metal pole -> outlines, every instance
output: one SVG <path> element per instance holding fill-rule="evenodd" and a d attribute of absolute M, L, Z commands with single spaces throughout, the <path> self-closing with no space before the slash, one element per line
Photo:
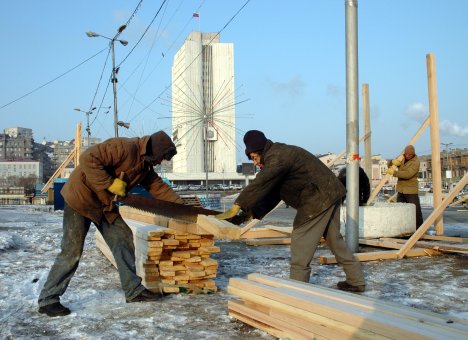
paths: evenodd
<path fill-rule="evenodd" d="M 357 25 L 357 0 L 345 0 L 346 36 L 346 121 L 347 157 L 348 161 L 347 166 L 346 186 L 347 190 L 346 203 L 346 242 L 351 251 L 357 252 L 358 248 L 359 234 L 359 129 L 358 106 L 358 48 Z"/>
<path fill-rule="evenodd" d="M 371 136 L 370 111 L 369 100 L 369 84 L 362 84 L 362 102 L 363 120 L 364 118 L 363 124 L 365 137 L 364 142 L 364 170 L 368 177 L 372 188 L 372 169 Z"/>
<path fill-rule="evenodd" d="M 87 135 L 87 148 L 89 148 L 90 134 L 90 129 L 89 118 L 90 112 L 88 112 L 90 111 L 86 112 L 87 120 L 87 129 L 86 127 Z"/>
<path fill-rule="evenodd" d="M 115 137 L 118 137 L 118 127 L 117 123 L 118 121 L 117 100 L 117 91 L 116 84 L 117 82 L 115 68 L 115 54 L 114 47 L 115 39 L 111 39 L 112 55 L 112 61 L 113 65 L 112 72 L 113 92 L 114 98 L 114 123 Z"/>

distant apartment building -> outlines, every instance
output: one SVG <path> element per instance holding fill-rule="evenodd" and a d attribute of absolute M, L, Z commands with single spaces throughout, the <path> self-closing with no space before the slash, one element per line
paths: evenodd
<path fill-rule="evenodd" d="M 0 160 L 19 160 L 32 159 L 33 153 L 33 136 L 32 129 L 17 127 L 15 128 L 8 128 L 4 129 L 4 133 L 0 135 Z"/>
<path fill-rule="evenodd" d="M 34 178 L 35 183 L 39 183 L 43 181 L 43 170 L 42 163 L 38 161 L 29 160 L 15 161 L 6 160 L 2 160 L 0 163 L 0 186 L 7 186 L 12 184 L 10 183 L 16 181 L 22 178 Z"/>
<path fill-rule="evenodd" d="M 55 168 L 58 168 L 66 159 L 69 155 L 74 149 L 75 147 L 74 143 L 73 143 L 69 141 L 60 141 L 56 140 L 50 144 L 51 149 L 52 147 L 53 153 L 53 164 Z"/>
<path fill-rule="evenodd" d="M 193 31 L 189 35 L 175 56 L 172 68 L 172 136 L 177 148 L 178 153 L 173 159 L 173 172 L 183 174 L 198 174 L 201 179 L 204 172 L 223 174 L 228 176 L 236 175 L 235 97 L 234 78 L 234 56 L 232 43 L 220 43 L 219 33 L 206 33 Z"/>

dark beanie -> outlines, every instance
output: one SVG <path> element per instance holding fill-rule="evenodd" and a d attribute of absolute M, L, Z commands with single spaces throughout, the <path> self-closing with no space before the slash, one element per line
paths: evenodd
<path fill-rule="evenodd" d="M 246 156 L 250 159 L 250 153 L 254 152 L 258 152 L 261 153 L 266 145 L 267 139 L 264 134 L 263 132 L 256 130 L 249 130 L 244 136 L 244 143 L 246 147 L 245 152 Z"/>

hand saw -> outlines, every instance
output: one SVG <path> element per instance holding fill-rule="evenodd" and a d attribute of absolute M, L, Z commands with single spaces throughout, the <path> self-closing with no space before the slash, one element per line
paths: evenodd
<path fill-rule="evenodd" d="M 221 212 L 193 206 L 189 205 L 175 203 L 147 197 L 129 194 L 127 197 L 119 197 L 118 201 L 135 208 L 155 214 L 171 218 L 174 218 L 190 222 L 196 222 L 198 214 L 207 215 L 216 215 L 221 213 Z"/>

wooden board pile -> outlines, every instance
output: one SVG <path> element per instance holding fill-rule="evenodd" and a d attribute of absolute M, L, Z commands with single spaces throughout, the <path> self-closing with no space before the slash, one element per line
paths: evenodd
<path fill-rule="evenodd" d="M 196 235 L 142 222 L 126 219 L 127 223 L 132 230 L 134 237 L 136 264 L 137 273 L 142 279 L 142 284 L 148 289 L 154 291 L 162 291 L 166 293 L 177 293 L 181 292 L 196 293 L 209 293 L 218 290 L 213 280 L 216 276 L 218 265 L 215 259 L 210 258 L 211 253 L 220 251 L 219 247 L 214 246 L 213 234 Z M 116 264 L 111 251 L 100 233 L 96 230 L 96 245 L 115 267 Z"/>
<path fill-rule="evenodd" d="M 279 338 L 304 339 L 468 339 L 468 322 L 425 311 L 359 295 L 291 280 L 275 278 L 259 274 L 249 274 L 247 279 L 231 278 L 229 282 L 228 292 L 242 300 L 232 300 L 228 302 L 229 314 L 235 318 Z"/>

